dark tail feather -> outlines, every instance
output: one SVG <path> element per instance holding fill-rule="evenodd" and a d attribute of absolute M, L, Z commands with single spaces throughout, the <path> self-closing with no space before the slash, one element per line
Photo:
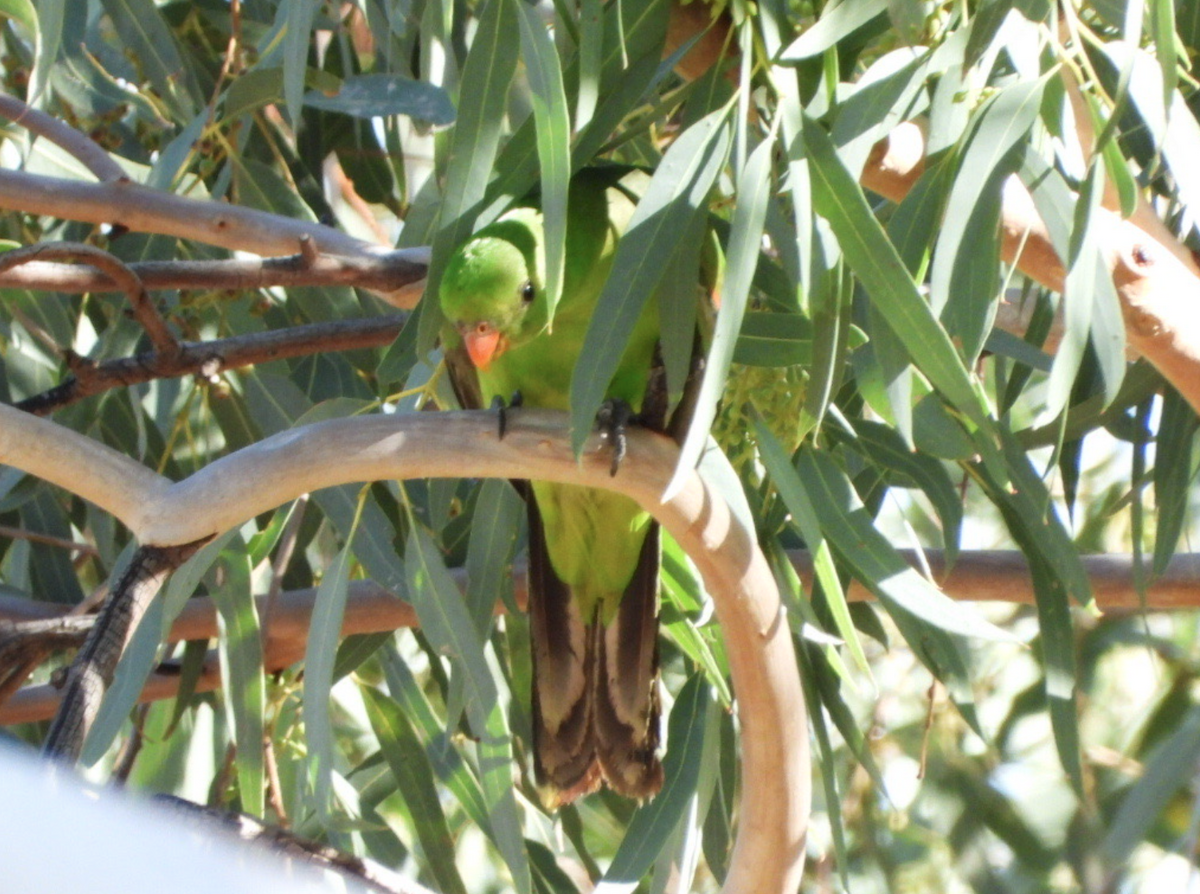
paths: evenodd
<path fill-rule="evenodd" d="M 598 630 L 595 673 L 594 720 L 595 751 L 606 783 L 620 794 L 641 800 L 654 796 L 663 785 L 663 771 L 658 755 L 661 706 L 658 687 L 658 584 L 660 561 L 658 524 L 652 524 L 647 534 L 635 573 L 623 596 L 616 615 L 606 628 Z"/>
<path fill-rule="evenodd" d="M 590 623 L 585 622 L 567 586 L 557 577 L 549 558 L 542 521 L 535 501 L 530 494 L 527 500 L 529 524 L 529 591 L 528 608 L 531 630 L 533 674 L 532 713 L 536 781 L 551 808 L 598 789 L 601 779 L 592 732 L 597 638 Z"/>

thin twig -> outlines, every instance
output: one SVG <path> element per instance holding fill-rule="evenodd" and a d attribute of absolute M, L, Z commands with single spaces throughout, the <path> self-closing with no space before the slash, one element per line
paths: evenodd
<path fill-rule="evenodd" d="M 82 262 L 103 272 L 128 298 L 134 316 L 143 327 L 158 352 L 164 354 L 172 354 L 178 350 L 178 343 L 150 298 L 143 283 L 134 271 L 123 262 L 111 254 L 94 246 L 76 242 L 55 242 L 32 245 L 0 254 L 0 271 L 11 269 L 34 260 L 54 260 L 65 259 Z"/>
<path fill-rule="evenodd" d="M 116 181 L 127 179 L 125 172 L 104 149 L 88 136 L 64 122 L 30 106 L 10 94 L 0 93 L 0 114 L 31 133 L 44 137 L 65 150 L 81 162 L 101 181 Z"/>
<path fill-rule="evenodd" d="M 72 376 L 50 390 L 17 402 L 15 408 L 37 415 L 47 415 L 55 410 L 106 390 L 163 379 L 194 375 L 210 380 L 227 370 L 286 358 L 388 345 L 394 340 L 407 318 L 404 314 L 311 324 L 202 342 L 182 342 L 177 352 L 167 355 L 152 352 L 97 364 L 89 361 L 75 361 Z"/>
<path fill-rule="evenodd" d="M 88 543 L 75 541 L 5 525 L 0 525 L 0 537 L 4 537 L 14 540 L 22 540 L 57 547 L 91 556 L 99 556 L 100 552 L 96 547 Z"/>

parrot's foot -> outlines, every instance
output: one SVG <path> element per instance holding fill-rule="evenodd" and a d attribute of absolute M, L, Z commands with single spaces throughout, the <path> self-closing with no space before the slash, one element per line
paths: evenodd
<path fill-rule="evenodd" d="M 602 436 L 609 440 L 612 450 L 612 458 L 610 475 L 615 477 L 627 451 L 626 431 L 629 424 L 637 421 L 629 404 L 621 399 L 610 399 L 603 402 L 596 416 L 596 425 L 601 430 Z"/>
<path fill-rule="evenodd" d="M 506 434 L 507 426 L 507 410 L 520 407 L 523 402 L 523 395 L 517 390 L 506 404 L 502 397 L 498 395 L 494 397 L 490 407 L 498 412 L 498 438 L 502 440 Z"/>

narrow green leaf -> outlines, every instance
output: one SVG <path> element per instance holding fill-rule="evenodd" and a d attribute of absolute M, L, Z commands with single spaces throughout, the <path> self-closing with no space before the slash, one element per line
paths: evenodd
<path fill-rule="evenodd" d="M 813 193 L 816 209 L 829 223 L 848 262 L 919 368 L 953 405 L 977 426 L 987 431 L 992 429 L 988 409 L 974 388 L 966 368 L 945 331 L 921 296 L 911 276 L 867 204 L 860 187 L 840 162 L 828 137 L 816 123 L 804 117 L 804 136 L 813 182 Z"/>
<path fill-rule="evenodd" d="M 445 90 L 436 85 L 395 74 L 375 73 L 347 77 L 334 95 L 312 90 L 303 96 L 304 106 L 341 113 L 360 118 L 372 118 L 402 115 L 437 126 L 444 126 L 453 123 L 455 116 L 454 106 Z"/>
<path fill-rule="evenodd" d="M 923 53 L 914 58 L 910 47 L 886 55 L 874 63 L 858 82 L 852 95 L 839 103 L 838 114 L 833 123 L 831 137 L 845 165 L 852 171 L 860 170 L 874 145 L 902 121 L 911 120 L 923 112 L 928 103 L 926 85 L 931 54 Z"/>
<path fill-rule="evenodd" d="M 1156 577 L 1164 573 L 1175 551 L 1189 507 L 1193 474 L 1192 451 L 1198 424 L 1196 414 L 1176 390 L 1168 389 L 1163 396 L 1161 418 L 1155 444 L 1154 490 L 1157 513 L 1152 572 Z"/>
<path fill-rule="evenodd" d="M 784 449 L 762 421 L 755 419 L 755 430 L 762 461 L 801 533 L 813 561 L 814 574 L 822 589 L 837 631 L 845 643 L 856 665 L 869 678 L 871 674 L 870 667 L 849 611 L 845 593 L 834 566 L 830 545 L 823 533 L 818 515 L 805 488 Z"/>
<path fill-rule="evenodd" d="M 990 328 L 1000 286 L 999 244 L 999 218 L 1003 180 L 1016 169 L 1020 157 L 1012 149 L 1023 140 L 1036 120 L 1045 86 L 1044 80 L 1016 84 L 995 95 L 978 115 L 947 202 L 931 270 L 931 305 L 942 316 L 951 334 L 959 338 L 967 361 L 974 363 Z"/>
<path fill-rule="evenodd" d="M 475 216 L 484 197 L 506 118 L 508 92 L 518 61 L 518 42 L 512 39 L 519 27 L 513 0 L 487 0 L 479 17 L 476 30 L 463 68 L 458 101 L 458 117 L 453 130 L 445 175 L 446 188 L 439 211 L 437 232 L 433 241 L 426 293 L 436 295 L 442 271 L 451 254 L 472 232 L 475 226 Z M 441 325 L 440 307 L 436 301 L 420 303 L 417 351 L 423 354 L 433 345 Z"/>
<path fill-rule="evenodd" d="M 27 36 L 35 40 L 35 46 L 39 35 L 39 27 L 37 11 L 30 0 L 0 0 L 0 16 L 12 19 L 20 24 L 27 31 Z"/>
<path fill-rule="evenodd" d="M 864 452 L 868 459 L 884 468 L 897 472 L 908 478 L 925 493 L 942 523 L 947 565 L 952 564 L 957 554 L 963 518 L 962 497 L 946 469 L 937 459 L 911 450 L 904 444 L 898 433 L 882 424 L 863 419 L 857 419 L 853 422 L 857 438 L 849 443 Z"/>
<path fill-rule="evenodd" d="M 746 313 L 734 350 L 732 363 L 751 366 L 780 367 L 794 365 L 806 365 L 811 362 L 813 349 L 813 325 L 808 318 L 800 314 L 751 311 Z"/>
<path fill-rule="evenodd" d="M 600 92 L 602 53 L 604 38 L 603 6 L 600 0 L 581 0 L 579 14 L 578 87 L 576 93 L 574 128 L 576 132 L 581 132 L 589 123 L 596 108 Z"/>
<path fill-rule="evenodd" d="M 278 67 L 262 67 L 245 72 L 231 82 L 225 92 L 221 104 L 221 122 L 231 121 L 242 115 L 252 113 L 269 104 L 282 101 L 283 71 Z"/>
<path fill-rule="evenodd" d="M 1124 867 L 1133 851 L 1147 836 L 1177 791 L 1193 777 L 1197 760 L 1200 755 L 1200 708 L 1193 707 L 1176 730 L 1155 751 L 1145 766 L 1145 771 L 1125 797 L 1108 829 L 1101 847 L 1109 865 L 1114 868 Z"/>
<path fill-rule="evenodd" d="M 1172 103 L 1178 79 L 1177 68 L 1179 54 L 1175 29 L 1175 0 L 1147 0 L 1150 14 L 1150 25 L 1151 35 L 1155 45 L 1155 54 L 1161 71 L 1163 99 L 1168 106 Z"/>
<path fill-rule="evenodd" d="M 515 6 L 520 28 L 521 50 L 530 82 L 531 100 L 537 133 L 538 156 L 540 165 L 540 205 L 544 220 L 546 278 L 545 287 L 551 319 L 561 295 L 565 261 L 568 194 L 571 168 L 570 121 L 559 58 L 553 43 L 537 11 L 522 0 L 511 0 Z"/>
<path fill-rule="evenodd" d="M 886 537 L 877 529 L 845 475 L 828 455 L 805 448 L 800 454 L 797 470 L 814 508 L 822 531 L 858 579 L 888 607 L 897 606 L 935 627 L 951 633 L 992 640 L 1011 641 L 1012 636 L 983 619 L 975 610 L 952 600 L 908 565 Z"/>
<path fill-rule="evenodd" d="M 820 774 L 826 804 L 842 804 L 842 788 L 838 776 L 839 762 L 836 758 L 824 711 L 810 709 L 810 720 L 817 745 L 817 764 Z M 824 704 L 824 698 L 817 684 L 821 654 L 816 645 L 800 642 L 797 655 L 801 670 L 800 677 L 807 704 L 813 706 Z M 845 835 L 845 825 L 841 810 L 830 810 L 828 814 L 834 846 L 844 886 L 849 890 L 847 861 L 848 853 Z M 834 703 L 843 709 L 846 703 L 839 698 Z M 869 759 L 869 752 L 864 752 Z"/>
<path fill-rule="evenodd" d="M 425 864 L 441 891 L 451 894 L 466 894 L 466 887 L 455 865 L 455 846 L 434 784 L 432 767 L 408 719 L 396 703 L 369 686 L 363 685 L 359 687 L 363 695 L 371 725 L 380 743 L 380 749 L 389 766 L 408 809 L 425 857 Z"/>
<path fill-rule="evenodd" d="M 1195 164 L 1194 146 L 1200 145 L 1200 125 L 1180 90 L 1168 91 L 1164 88 L 1162 66 L 1169 64 L 1167 59 L 1156 59 L 1153 55 L 1131 43 L 1122 41 L 1108 41 L 1097 48 L 1109 58 L 1118 71 L 1130 69 L 1129 96 L 1146 127 L 1146 132 L 1162 155 L 1174 181 L 1175 194 L 1185 207 L 1200 207 L 1200 167 Z"/>
<path fill-rule="evenodd" d="M 1099 213 L 1104 184 L 1104 167 L 1093 162 L 1076 205 L 1069 246 L 1063 335 L 1056 350 L 1048 388 L 1045 411 L 1047 416 L 1055 416 L 1066 408 L 1071 398 L 1076 377 L 1083 362 L 1089 337 L 1094 347 L 1104 384 L 1106 400 L 1114 399 L 1120 386 L 1125 367 L 1123 318 L 1118 297 L 1102 253 L 1094 223 Z"/>
<path fill-rule="evenodd" d="M 981 470 L 979 478 L 990 498 L 1000 511 L 1011 534 L 1029 559 L 1041 633 L 1041 649 L 1045 672 L 1045 686 L 1056 745 L 1061 761 L 1077 792 L 1081 793 L 1083 784 L 1076 705 L 1077 680 L 1074 630 L 1068 604 L 1071 597 L 1088 609 L 1094 610 L 1091 585 L 1077 550 L 1054 510 L 1049 492 L 1013 436 L 1005 432 L 1004 450 L 1011 482 L 1011 487 L 998 485 L 986 470 Z"/>
<path fill-rule="evenodd" d="M 438 778 L 454 796 L 471 822 L 480 828 L 493 844 L 497 843 L 488 815 L 486 800 L 472 769 L 455 748 L 446 730 L 444 722 L 439 720 L 409 668 L 397 653 L 394 645 L 388 645 L 381 652 L 381 660 L 390 695 L 399 704 L 421 738 L 432 767 Z"/>
<path fill-rule="evenodd" d="M 968 70 L 977 64 L 990 49 L 1008 14 L 1014 6 L 1014 0 L 988 0 L 978 5 L 970 24 L 968 37 L 963 57 L 963 70 Z"/>
<path fill-rule="evenodd" d="M 819 20 L 784 50 L 780 57 L 781 62 L 798 62 L 821 54 L 858 29 L 887 14 L 888 10 L 887 0 L 842 0 L 842 2 L 826 6 Z"/>
<path fill-rule="evenodd" d="M 647 299 L 656 292 L 666 267 L 660 260 L 673 252 L 678 233 L 686 231 L 689 221 L 703 207 L 709 191 L 726 158 L 729 146 L 728 108 L 711 113 L 678 136 L 654 174 L 618 246 L 610 275 L 598 301 L 571 384 L 571 423 L 573 448 L 581 450 Z"/>
<path fill-rule="evenodd" d="M 663 499 L 667 499 L 682 485 L 684 478 L 696 465 L 707 441 L 725 385 L 739 336 L 760 251 L 771 182 L 771 161 L 774 143 L 773 133 L 754 150 L 738 180 L 737 199 L 730 235 L 720 307 L 691 421 L 680 452 L 680 458 L 673 479 L 666 489 Z"/>
<path fill-rule="evenodd" d="M 421 623 L 422 631 L 438 651 L 449 656 L 461 675 L 468 721 L 478 741 L 480 774 L 490 824 L 495 840 L 520 892 L 528 894 L 532 885 L 512 784 L 513 753 L 509 733 L 495 683 L 485 659 L 483 644 L 468 613 L 460 591 L 447 570 L 435 544 L 419 525 L 411 524 L 405 552 L 405 565 L 408 575 L 408 591 Z"/>
<path fill-rule="evenodd" d="M 32 567 L 37 585 L 37 592 L 47 594 L 52 601 L 75 605 L 83 600 L 83 593 L 69 553 L 61 549 L 36 543 L 31 546 Z M 46 483 L 38 483 L 31 498 L 20 509 L 21 525 L 27 530 L 66 540 L 73 539 L 70 522 L 59 501 Z"/>
<path fill-rule="evenodd" d="M 237 537 L 221 554 L 219 567 L 223 573 L 218 585 L 210 589 L 217 608 L 222 681 L 226 709 L 237 752 L 236 768 L 241 809 L 254 816 L 263 816 L 265 781 L 263 746 L 266 702 L 262 639 L 256 604 L 252 597 L 251 568 L 244 541 Z"/>
<path fill-rule="evenodd" d="M 326 570 L 317 591 L 305 653 L 305 672 L 303 700 L 303 716 L 308 756 L 308 771 L 313 788 L 315 805 L 325 826 L 332 824 L 333 772 L 336 745 L 330 711 L 334 667 L 348 590 L 349 576 L 353 560 L 349 538 Z"/>
<path fill-rule="evenodd" d="M 134 56 L 140 69 L 180 122 L 191 120 L 196 114 L 199 95 L 191 69 L 185 65 L 177 43 L 158 6 L 151 0 L 102 0 L 103 9 L 107 12 L 123 43 Z"/>
<path fill-rule="evenodd" d="M 491 625 L 498 597 L 503 599 L 506 605 L 513 607 L 511 562 L 525 505 L 508 481 L 488 478 L 480 486 L 472 518 L 467 550 L 466 567 L 468 578 L 466 603 L 481 638 L 486 638 Z"/>
<path fill-rule="evenodd" d="M 51 67 L 57 62 L 61 45 L 64 8 L 64 0 L 40 0 L 37 8 L 30 0 L 1 0 L 0 5 L 0 14 L 11 18 L 20 24 L 33 44 L 33 68 L 30 79 L 27 100 L 31 105 L 36 105 L 46 85 Z"/>
<path fill-rule="evenodd" d="M 322 5 L 321 0 L 296 0 L 279 6 L 277 14 L 283 28 L 282 54 L 283 60 L 283 90 L 285 110 L 294 128 L 299 126 L 308 66 L 309 44 L 317 13 Z"/>

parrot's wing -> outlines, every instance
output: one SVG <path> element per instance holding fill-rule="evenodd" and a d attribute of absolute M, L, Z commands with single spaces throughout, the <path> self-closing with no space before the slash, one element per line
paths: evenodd
<path fill-rule="evenodd" d="M 648 799 L 662 789 L 663 769 L 658 756 L 660 717 L 658 630 L 658 596 L 660 561 L 659 526 L 652 523 L 645 537 L 636 571 L 625 591 L 614 618 L 604 628 L 597 622 L 597 649 L 595 673 L 594 722 L 595 749 L 605 781 L 620 794 L 640 800 Z"/>
<path fill-rule="evenodd" d="M 600 768 L 596 761 L 592 731 L 596 642 L 591 625 L 582 618 L 579 603 L 554 571 L 549 556 L 544 528 L 536 500 L 528 493 L 529 545 L 529 613 L 533 667 L 533 745 L 537 782 L 552 807 L 596 790 L 600 783 Z"/>

